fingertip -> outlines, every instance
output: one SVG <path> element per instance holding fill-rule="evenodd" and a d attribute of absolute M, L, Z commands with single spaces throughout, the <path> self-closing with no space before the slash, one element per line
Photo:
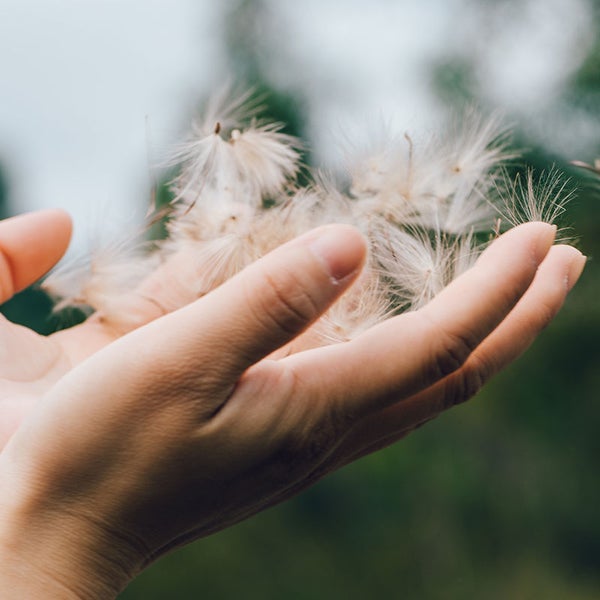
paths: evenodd
<path fill-rule="evenodd" d="M 6 263 L 4 270 L 6 275 L 11 281 L 11 286 L 5 285 L 3 300 L 7 299 L 13 292 L 18 291 L 26 287 L 53 267 L 64 254 L 69 245 L 72 229 L 71 218 L 64 210 L 51 208 L 40 210 L 19 215 L 0 222 L 0 248 Z"/>
<path fill-rule="evenodd" d="M 534 258 L 539 264 L 544 258 L 554 243 L 556 236 L 557 229 L 556 225 L 552 225 L 541 222 L 533 222 L 531 229 L 535 234 L 535 240 L 533 243 L 533 250 Z"/>
<path fill-rule="evenodd" d="M 504 233 L 501 237 L 513 235 L 517 232 L 529 231 L 534 232 L 545 232 L 549 234 L 555 235 L 557 230 L 557 226 L 553 224 L 542 221 L 531 221 L 524 223 L 522 223 L 513 227 Z"/>
<path fill-rule="evenodd" d="M 5 220 L 6 225 L 3 232 L 3 236 L 25 238 L 38 237 L 41 231 L 43 236 L 53 241 L 57 248 L 62 247 L 62 255 L 68 246 L 72 233 L 72 220 L 69 214 L 65 210 L 58 208 L 51 208 L 47 209 L 42 209 L 18 215 Z"/>
<path fill-rule="evenodd" d="M 569 292 L 575 285 L 579 279 L 584 269 L 588 258 L 576 249 L 571 247 L 573 256 L 569 268 L 567 275 L 567 288 Z"/>
<path fill-rule="evenodd" d="M 64 230 L 69 232 L 69 235 L 72 231 L 72 219 L 70 215 L 66 210 L 59 208 L 51 208 L 47 209 L 39 210 L 38 214 L 45 215 L 45 218 L 51 219 L 58 225 L 64 228 Z"/>
<path fill-rule="evenodd" d="M 528 252 L 535 266 L 539 265 L 543 260 L 554 243 L 556 235 L 557 227 L 553 225 L 543 222 L 529 222 L 514 227 L 505 232 L 496 240 L 491 245 L 481 256 L 481 261 L 485 262 L 496 256 L 497 253 L 516 252 L 520 254 L 523 252 Z"/>
<path fill-rule="evenodd" d="M 72 218 L 65 210 L 57 208 L 52 208 L 43 210 L 38 213 L 45 221 L 47 226 L 51 228 L 53 232 L 57 250 L 60 250 L 60 257 L 65 253 L 69 245 L 72 236 L 73 228 Z"/>
<path fill-rule="evenodd" d="M 552 274 L 556 278 L 561 278 L 561 282 L 565 285 L 567 292 L 571 290 L 577 282 L 583 271 L 588 258 L 578 250 L 570 245 L 560 244 L 552 247 L 547 257 L 539 268 L 535 278 L 541 278 Z"/>
<path fill-rule="evenodd" d="M 334 282 L 338 283 L 356 274 L 362 267 L 365 260 L 367 248 L 366 239 L 357 229 L 349 225 L 333 224 L 320 227 L 299 238 L 296 242 L 305 244 L 317 259 Z"/>

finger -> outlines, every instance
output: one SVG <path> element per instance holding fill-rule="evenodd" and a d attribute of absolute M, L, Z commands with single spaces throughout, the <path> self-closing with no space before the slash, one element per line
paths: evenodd
<path fill-rule="evenodd" d="M 427 415 L 434 415 L 471 397 L 494 375 L 520 356 L 533 342 L 542 330 L 549 325 L 563 305 L 569 291 L 577 281 L 585 265 L 586 259 L 578 250 L 568 246 L 556 246 L 551 249 L 547 258 L 539 268 L 531 288 L 498 328 L 489 335 L 468 359 L 462 368 L 440 383 L 443 394 L 436 394 L 433 389 L 429 391 L 427 396 L 418 400 L 419 404 L 426 405 Z"/>
<path fill-rule="evenodd" d="M 296 336 L 317 319 L 352 282 L 365 262 L 366 244 L 363 236 L 354 228 L 344 225 L 331 225 L 316 229 L 280 247 L 253 264 L 206 296 L 187 306 L 145 326 L 139 339 L 146 345 L 150 339 L 160 339 L 160 354 L 167 362 L 170 356 L 182 364 L 211 364 L 219 376 L 234 381 L 249 367 Z"/>
<path fill-rule="evenodd" d="M 57 263 L 67 249 L 71 234 L 71 221 L 68 215 L 61 210 L 51 209 L 21 215 L 0 221 L 0 302 L 3 302 L 38 279 Z"/>
<path fill-rule="evenodd" d="M 381 409 L 391 399 L 406 397 L 426 388 L 460 368 L 475 349 L 503 320 L 529 286 L 539 265 L 553 242 L 555 228 L 542 223 L 530 223 L 510 230 L 493 243 L 482 255 L 474 266 L 451 284 L 421 310 L 396 317 L 373 328 L 351 342 L 294 355 L 284 359 L 309 395 L 325 396 L 341 410 L 358 415 Z"/>
<path fill-rule="evenodd" d="M 543 329 L 551 322 L 562 306 L 570 289 L 575 285 L 585 265 L 585 257 L 577 250 L 568 246 L 556 246 L 550 249 L 548 255 L 539 268 L 532 284 L 523 297 L 502 323 L 476 349 L 462 368 L 423 392 L 367 417 L 354 428 L 337 451 L 337 459 L 346 463 L 393 443 L 421 424 L 433 418 L 445 410 L 468 399 L 487 381 L 526 351 Z"/>

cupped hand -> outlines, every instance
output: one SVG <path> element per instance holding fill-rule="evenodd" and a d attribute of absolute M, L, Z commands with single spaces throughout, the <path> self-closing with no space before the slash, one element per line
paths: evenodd
<path fill-rule="evenodd" d="M 30 412 L 19 424 L 0 457 L 0 547 L 11 547 L 10 576 L 31 587 L 36 581 L 59 587 L 65 597 L 102 598 L 116 593 L 143 567 L 172 548 L 225 527 L 293 495 L 334 469 L 396 440 L 449 407 L 472 396 L 487 379 L 521 354 L 555 315 L 582 270 L 585 259 L 571 246 L 552 246 L 555 229 L 539 222 L 514 228 L 494 242 L 473 267 L 422 309 L 390 319 L 350 342 L 302 351 L 279 359 L 273 353 L 304 331 L 350 286 L 364 262 L 365 242 L 358 232 L 347 226 L 326 226 L 282 246 L 206 296 L 117 339 L 99 320 L 47 340 L 18 338 L 8 337 L 15 367 L 22 367 L 37 348 L 47 353 L 44 364 L 12 384 L 28 383 Z M 79 356 L 86 359 L 75 366 L 73 346 L 91 339 Z M 39 273 L 30 276 L 15 280 L 22 286 Z"/>

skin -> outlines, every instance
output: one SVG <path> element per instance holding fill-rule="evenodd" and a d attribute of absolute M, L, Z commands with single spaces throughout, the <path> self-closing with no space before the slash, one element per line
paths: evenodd
<path fill-rule="evenodd" d="M 2 324 L 0 375 L 0 589 L 14 589 L 14 597 L 113 598 L 144 567 L 173 548 L 226 527 L 295 494 L 335 469 L 393 442 L 450 407 L 471 397 L 489 378 L 520 355 L 554 317 L 583 269 L 585 258 L 571 246 L 552 246 L 555 230 L 547 224 L 533 223 L 514 228 L 493 243 L 475 265 L 421 310 L 393 318 L 352 341 L 290 354 L 280 351 L 322 314 L 358 275 L 365 259 L 365 241 L 356 230 L 340 224 L 317 229 L 275 250 L 208 295 L 160 318 L 141 297 L 139 311 L 148 310 L 146 324 L 123 335 L 98 316 L 79 326 L 46 338 L 3 320 Z M 2 302 L 42 275 L 66 251 L 71 222 L 61 211 L 44 211 L 0 222 L 0 289 Z"/>

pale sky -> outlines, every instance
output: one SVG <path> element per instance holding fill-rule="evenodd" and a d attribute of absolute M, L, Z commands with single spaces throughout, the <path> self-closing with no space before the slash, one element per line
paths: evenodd
<path fill-rule="evenodd" d="M 197 101 L 225 78 L 221 30 L 223 10 L 232 7 L 234 1 L 188 0 L 0 0 L 0 162 L 8 175 L 14 212 L 45 206 L 63 206 L 74 215 L 79 241 L 108 226 L 128 219 L 145 204 L 156 171 L 152 168 L 166 156 L 169 147 L 183 137 Z M 383 121 L 399 131 L 432 127 L 440 105 L 430 94 L 426 74 L 430 64 L 451 54 L 478 56 L 478 76 L 488 102 L 529 123 L 545 142 L 568 153 L 583 152 L 592 139 L 600 139 L 600 124 L 573 122 L 555 124 L 555 130 L 528 115 L 551 115 L 558 91 L 592 44 L 587 0 L 527 0 L 512 8 L 495 8 L 498 21 L 488 22 L 475 1 L 461 0 L 358 1 L 284 0 L 273 3 L 277 25 L 272 32 L 272 60 L 267 71 L 276 85 L 302 95 L 309 107 L 311 139 L 319 160 L 335 166 L 339 161 L 340 138 L 362 139 L 374 122 Z"/>

